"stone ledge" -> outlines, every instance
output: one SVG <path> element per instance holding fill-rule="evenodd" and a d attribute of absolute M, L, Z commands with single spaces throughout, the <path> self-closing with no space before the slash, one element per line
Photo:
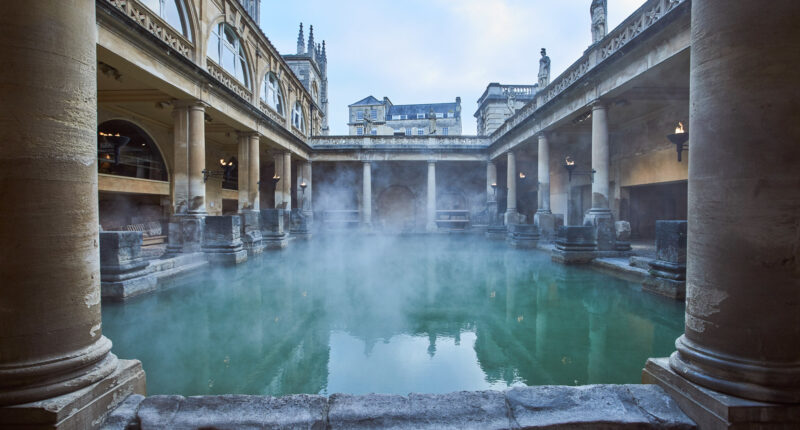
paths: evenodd
<path fill-rule="evenodd" d="M 411 394 L 407 395 L 375 394 L 362 395 L 336 394 L 327 397 L 316 395 L 295 395 L 280 397 L 236 395 L 185 397 L 181 396 L 152 396 L 140 401 L 135 417 L 127 410 L 111 416 L 128 416 L 128 428 L 149 429 L 251 428 L 340 429 L 356 430 L 374 428 L 415 429 L 538 429 L 549 428 L 652 429 L 689 430 L 697 427 L 661 388 L 654 385 L 590 385 L 577 387 L 563 386 L 540 386 L 512 388 L 506 391 L 467 391 L 444 394 Z M 133 399 L 133 405 L 141 399 Z"/>

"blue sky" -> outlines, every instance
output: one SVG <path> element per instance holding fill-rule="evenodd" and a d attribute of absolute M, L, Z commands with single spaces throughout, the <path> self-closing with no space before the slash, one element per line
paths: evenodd
<path fill-rule="evenodd" d="M 477 107 L 477 100 L 491 81 L 509 84 L 531 84 L 537 81 L 539 50 L 545 46 L 552 61 L 551 77 L 555 77 L 575 61 L 590 44 L 589 0 L 374 0 L 370 1 L 340 0 L 262 0 L 261 25 L 264 32 L 282 54 L 295 54 L 298 24 L 303 21 L 306 41 L 310 24 L 314 26 L 315 41 L 327 41 L 329 94 L 329 122 L 332 134 L 347 134 L 347 105 L 370 95 L 380 98 L 387 96 L 396 104 L 449 102 L 459 95 L 462 99 L 463 134 L 476 134 L 476 124 L 473 115 Z M 608 0 L 610 31 L 642 4 L 645 0 Z"/>

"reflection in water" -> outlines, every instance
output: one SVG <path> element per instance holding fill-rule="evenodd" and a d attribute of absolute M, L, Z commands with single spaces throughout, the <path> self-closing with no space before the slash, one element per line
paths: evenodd
<path fill-rule="evenodd" d="M 585 269 L 552 264 L 547 253 L 508 249 L 505 244 L 464 237 L 317 237 L 311 242 L 296 242 L 285 251 L 257 256 L 239 267 L 214 269 L 175 281 L 171 288 L 124 304 L 103 304 L 104 334 L 114 341 L 114 352 L 120 357 L 141 359 L 147 373 L 149 394 L 173 393 L 187 395 L 234 393 L 281 395 L 294 393 L 445 392 L 458 390 L 499 389 L 514 385 L 617 383 L 639 383 L 641 369 L 647 357 L 668 355 L 683 329 L 683 304 L 640 292 L 640 286 Z"/>

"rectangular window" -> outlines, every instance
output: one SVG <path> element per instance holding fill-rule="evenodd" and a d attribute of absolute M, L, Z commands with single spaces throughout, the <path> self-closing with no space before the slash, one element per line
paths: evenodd
<path fill-rule="evenodd" d="M 454 113 L 452 112 L 448 112 L 447 115 L 448 118 L 452 118 L 454 117 Z"/>
<path fill-rule="evenodd" d="M 364 134 L 364 128 L 359 126 L 360 127 L 356 127 L 356 134 L 359 135 L 359 136 Z"/>
<path fill-rule="evenodd" d="M 449 133 L 449 128 L 447 127 L 443 127 L 442 130 L 442 135 L 448 135 Z"/>
<path fill-rule="evenodd" d="M 395 120 L 402 120 L 407 119 L 407 115 L 394 115 L 391 117 Z"/>
<path fill-rule="evenodd" d="M 377 135 L 377 128 L 372 128 L 370 132 L 371 135 Z"/>
<path fill-rule="evenodd" d="M 405 128 L 405 134 L 408 136 L 412 135 L 412 129 L 410 128 Z"/>
<path fill-rule="evenodd" d="M 425 118 L 425 114 L 423 113 L 418 113 L 417 115 L 417 119 L 423 119 Z"/>
<path fill-rule="evenodd" d="M 435 114 L 436 118 L 443 118 L 444 116 L 444 114 L 442 113 L 437 113 Z"/>
<path fill-rule="evenodd" d="M 370 118 L 373 120 L 377 120 L 377 111 L 376 109 L 372 109 L 370 113 Z"/>
<path fill-rule="evenodd" d="M 356 114 L 356 119 L 359 120 L 363 120 L 364 118 L 364 112 L 362 111 L 357 111 Z"/>
<path fill-rule="evenodd" d="M 417 135 L 424 135 L 424 128 L 418 128 L 417 133 Z"/>

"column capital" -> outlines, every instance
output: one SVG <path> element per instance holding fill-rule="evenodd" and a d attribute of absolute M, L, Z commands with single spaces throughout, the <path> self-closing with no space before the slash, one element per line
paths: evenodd
<path fill-rule="evenodd" d="M 248 138 L 259 137 L 259 133 L 255 131 L 245 130 L 247 131 L 237 131 L 237 136 L 245 138 Z"/>
<path fill-rule="evenodd" d="M 549 138 L 549 133 L 544 131 L 542 131 L 538 133 L 538 139 L 539 141 L 544 140 L 548 140 Z"/>
<path fill-rule="evenodd" d="M 589 103 L 589 107 L 591 107 L 592 111 L 597 110 L 606 110 L 608 109 L 608 105 L 606 101 L 601 99 L 595 99 Z"/>
<path fill-rule="evenodd" d="M 211 105 L 203 101 L 199 100 L 174 100 L 173 103 L 174 108 L 181 108 L 200 109 L 204 110 Z"/>

